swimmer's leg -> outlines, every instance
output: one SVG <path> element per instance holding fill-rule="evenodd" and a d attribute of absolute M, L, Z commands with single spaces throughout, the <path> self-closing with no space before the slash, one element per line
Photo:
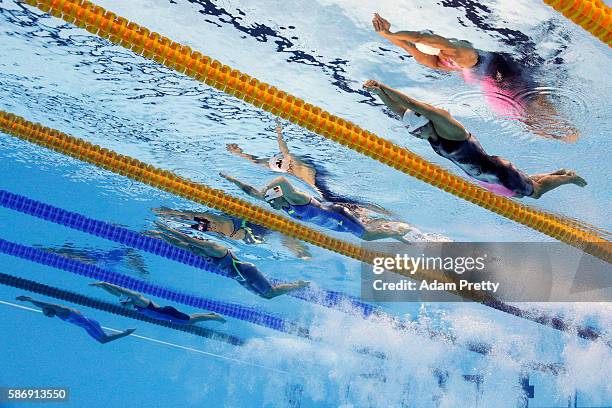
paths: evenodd
<path fill-rule="evenodd" d="M 89 335 L 100 343 L 104 344 L 127 336 L 134 332 L 137 329 L 128 329 L 122 332 L 114 334 L 108 334 L 102 329 L 101 325 L 97 321 L 93 319 L 87 318 L 89 324 L 85 329 Z"/>
<path fill-rule="evenodd" d="M 222 317 L 222 316 L 216 313 L 197 313 L 199 314 L 194 314 L 190 315 L 189 324 L 194 324 L 203 321 L 211 321 L 209 320 L 218 321 L 225 324 L 226 320 L 226 319 Z"/>
<path fill-rule="evenodd" d="M 307 245 L 296 239 L 291 237 L 289 237 L 283 234 L 281 237 L 282 244 L 294 254 L 298 258 L 303 260 L 310 259 L 312 256 Z"/>
<path fill-rule="evenodd" d="M 360 237 L 366 241 L 371 241 L 389 238 L 391 238 L 401 242 L 412 242 L 403 237 L 410 232 L 418 231 L 415 228 L 403 222 L 383 220 L 384 219 L 370 219 L 366 220 L 362 220 L 366 229 L 365 233 Z"/>
<path fill-rule="evenodd" d="M 303 288 L 309 285 L 311 282 L 307 281 L 300 280 L 292 283 L 280 284 L 273 286 L 267 293 L 261 296 L 267 299 L 271 299 L 278 296 L 283 295 L 292 291 Z"/>
<path fill-rule="evenodd" d="M 535 175 L 530 177 L 533 181 L 534 190 L 532 195 L 530 197 L 537 199 L 541 197 L 544 194 L 556 188 L 566 184 L 574 184 L 578 186 L 583 187 L 587 185 L 587 183 L 582 177 L 578 176 L 575 172 L 563 169 L 556 172 L 545 175 Z M 559 174 L 562 170 L 565 174 Z"/>

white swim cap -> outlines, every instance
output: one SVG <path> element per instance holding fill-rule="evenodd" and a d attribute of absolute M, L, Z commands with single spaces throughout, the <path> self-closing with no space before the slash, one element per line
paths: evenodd
<path fill-rule="evenodd" d="M 283 192 L 281 187 L 277 185 L 267 190 L 264 196 L 265 200 L 269 202 L 275 199 L 283 196 Z"/>
<path fill-rule="evenodd" d="M 420 43 L 415 43 L 415 47 L 421 52 L 425 54 L 432 55 L 437 55 L 440 53 L 440 49 L 424 44 Z"/>
<path fill-rule="evenodd" d="M 283 154 L 279 154 L 272 156 L 269 160 L 269 166 L 273 171 L 277 172 L 281 172 L 285 173 L 289 170 L 290 166 L 290 160 L 286 158 L 285 158 Z"/>
<path fill-rule="evenodd" d="M 418 129 L 426 125 L 430 122 L 424 115 L 420 115 L 407 108 L 402 118 L 402 121 L 410 133 L 412 133 Z"/>

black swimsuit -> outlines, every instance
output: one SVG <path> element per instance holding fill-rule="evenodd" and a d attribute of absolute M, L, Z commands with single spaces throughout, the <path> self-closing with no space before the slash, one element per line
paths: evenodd
<path fill-rule="evenodd" d="M 534 192 L 533 182 L 528 176 L 516 168 L 512 163 L 497 156 L 491 156 L 486 153 L 476 138 L 470 134 L 466 140 L 458 141 L 450 140 L 439 137 L 434 141 L 428 140 L 434 151 L 439 155 L 450 160 L 472 177 L 482 182 L 500 184 L 513 192 L 518 196 L 530 196 Z"/>
<path fill-rule="evenodd" d="M 260 272 L 254 264 L 246 262 L 239 261 L 229 249 L 224 257 L 220 258 L 214 258 L 218 260 L 219 266 L 229 277 L 235 280 L 248 290 L 260 296 L 266 297 L 271 293 L 273 289 L 271 285 L 264 275 Z"/>

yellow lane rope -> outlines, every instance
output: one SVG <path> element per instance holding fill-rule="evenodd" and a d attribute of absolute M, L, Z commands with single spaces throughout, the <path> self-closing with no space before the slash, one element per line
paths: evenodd
<path fill-rule="evenodd" d="M 608 241 L 572 221 L 491 193 L 427 161 L 409 150 L 400 147 L 363 129 L 352 123 L 334 115 L 259 80 L 223 64 L 185 46 L 171 40 L 85 0 L 25 0 L 25 2 L 125 48 L 198 80 L 321 135 L 335 141 L 441 189 L 550 236 L 612 263 L 612 250 Z"/>
<path fill-rule="evenodd" d="M 564 15 L 568 19 L 579 25 L 606 44 L 612 48 L 612 10 L 601 0 L 544 0 L 545 3 Z"/>
<path fill-rule="evenodd" d="M 329 236 L 241 199 L 230 196 L 222 191 L 181 177 L 169 171 L 157 168 L 130 157 L 122 155 L 51 128 L 27 120 L 22 117 L 0 110 L 0 130 L 21 139 L 44 147 L 154 187 L 221 211 L 233 216 L 240 218 L 343 255 L 371 264 L 375 257 L 385 256 L 385 254 L 368 250 L 344 241 Z M 449 281 L 444 275 L 437 271 L 426 271 L 422 270 L 413 275 L 405 273 L 408 277 L 434 279 Z M 465 298 L 481 302 L 483 298 L 479 295 L 454 292 Z"/>
<path fill-rule="evenodd" d="M 0 110 L 0 131 L 16 137 L 130 178 L 174 194 L 225 212 L 288 235 L 372 265 L 375 257 L 389 256 L 389 254 L 369 251 L 346 242 L 328 236 L 240 199 L 230 196 L 219 190 L 180 177 L 170 172 L 144 163 L 50 128 L 28 121 L 21 117 Z M 529 320 L 564 331 L 573 327 L 557 318 L 539 316 L 500 301 L 485 291 L 455 289 L 448 292 L 509 314 Z M 449 276 L 440 271 L 419 269 L 414 275 L 404 270 L 394 271 L 412 279 L 421 279 L 431 281 L 436 278 L 440 283 L 457 282 L 460 276 Z"/>

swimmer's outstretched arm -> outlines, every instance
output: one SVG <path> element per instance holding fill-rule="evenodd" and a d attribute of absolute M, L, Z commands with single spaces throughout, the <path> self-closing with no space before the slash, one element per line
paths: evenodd
<path fill-rule="evenodd" d="M 289 149 L 286 143 L 283 138 L 282 131 L 281 121 L 280 118 L 276 118 L 276 126 L 277 140 L 279 147 L 280 150 L 284 156 L 289 156 L 290 154 Z"/>
<path fill-rule="evenodd" d="M 208 256 L 218 258 L 225 256 L 228 252 L 228 248 L 215 242 L 191 237 L 156 220 L 155 224 L 160 231 L 158 234 L 160 236 L 165 240 L 175 245 L 191 250 L 201 251 L 204 256 Z"/>
<path fill-rule="evenodd" d="M 459 122 L 452 118 L 447 111 L 417 100 L 403 93 L 374 80 L 365 82 L 364 87 L 375 92 L 379 95 L 382 95 L 396 105 L 413 111 L 424 116 L 432 122 L 438 134 L 445 139 L 454 140 L 465 140 L 468 134 L 464 127 Z"/>
<path fill-rule="evenodd" d="M 229 181 L 233 183 L 250 196 L 257 199 L 264 200 L 264 196 L 265 192 L 263 193 L 258 190 L 254 187 L 245 183 L 244 183 L 237 179 L 231 176 L 227 175 L 223 173 L 219 173 L 220 176 Z"/>
<path fill-rule="evenodd" d="M 58 315 L 63 313 L 66 314 L 70 313 L 71 309 L 67 307 L 60 305 L 46 302 L 42 301 L 36 300 L 28 296 L 24 296 L 23 295 L 15 298 L 20 301 L 26 301 L 42 309 L 51 309 L 55 311 Z"/>
<path fill-rule="evenodd" d="M 390 23 L 381 17 L 376 13 L 372 21 L 375 29 L 377 33 L 395 45 L 407 51 L 410 55 L 414 57 L 416 61 L 428 67 L 445 71 L 451 71 L 451 69 L 443 65 L 439 64 L 438 56 L 426 54 L 416 48 L 415 43 L 420 42 L 441 49 L 446 49 L 452 44 L 442 37 L 414 31 L 402 31 L 394 33 L 390 32 Z M 430 44 L 430 42 L 441 42 L 444 40 L 448 43 L 444 46 Z M 436 37 L 434 38 L 428 38 L 426 37 Z"/>
<path fill-rule="evenodd" d="M 146 307 L 151 301 L 139 293 L 107 282 L 95 282 L 88 285 L 98 287 L 117 297 L 126 296 L 130 297 L 130 298 L 135 305 L 142 307 Z"/>
<path fill-rule="evenodd" d="M 267 168 L 267 163 L 268 159 L 260 158 L 254 155 L 249 154 L 244 152 L 236 143 L 226 144 L 226 148 L 229 152 L 234 154 L 249 161 L 254 164 L 263 166 Z"/>

